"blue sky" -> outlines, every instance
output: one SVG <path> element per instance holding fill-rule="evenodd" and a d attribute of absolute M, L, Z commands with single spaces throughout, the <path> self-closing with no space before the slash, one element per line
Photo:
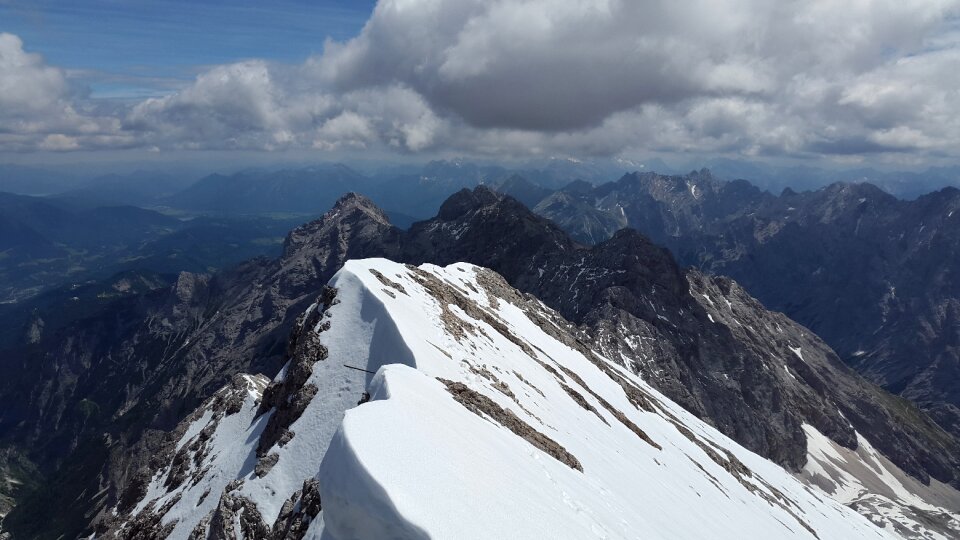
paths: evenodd
<path fill-rule="evenodd" d="M 267 0 L 216 0 L 196 1 L 174 0 L 0 0 L 0 30 L 18 35 L 30 51 L 42 54 L 47 63 L 71 71 L 75 82 L 88 86 L 95 97 L 124 97 L 133 98 L 162 94 L 191 80 L 206 66 L 256 58 L 292 63 L 301 62 L 311 55 L 322 53 L 325 38 L 343 41 L 356 35 L 369 17 L 375 3 L 371 0 L 327 0 L 321 1 Z"/>
<path fill-rule="evenodd" d="M 816 2 L 771 2 L 767 0 L 523 0 L 380 0 L 311 2 L 291 0 L 0 0 L 0 160 L 148 153 L 164 160 L 210 152 L 256 155 L 296 152 L 320 160 L 337 160 L 346 155 L 429 159 L 451 155 L 496 159 L 676 157 L 685 162 L 714 157 L 852 166 L 896 166 L 955 165 L 960 158 L 960 0 L 820 0 Z"/>

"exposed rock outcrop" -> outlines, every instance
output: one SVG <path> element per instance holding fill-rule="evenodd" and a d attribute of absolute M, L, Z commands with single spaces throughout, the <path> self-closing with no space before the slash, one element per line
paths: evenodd
<path fill-rule="evenodd" d="M 13 511 L 11 522 L 27 537 L 49 524 L 39 517 L 54 508 L 72 520 L 55 525 L 62 534 L 79 535 L 90 518 L 119 501 L 136 501 L 145 484 L 137 475 L 171 444 L 161 431 L 170 429 L 235 374 L 246 371 L 276 374 L 290 354 L 303 362 L 291 362 L 286 375 L 266 394 L 260 415 L 289 406 L 289 421 L 313 395 L 307 378 L 322 349 L 293 328 L 322 328 L 322 300 L 316 294 L 348 258 L 383 257 L 414 263 L 472 262 L 500 273 L 509 285 L 538 298 L 572 323 L 565 338 L 575 349 L 596 349 L 638 373 L 672 399 L 750 449 L 796 471 L 807 461 L 802 423 L 810 424 L 844 447 L 856 446 L 854 430 L 879 435 L 875 446 L 895 463 L 920 480 L 932 477 L 957 486 L 960 457 L 959 445 L 908 403 L 894 399 L 845 368 L 830 350 L 805 329 L 768 311 L 738 291 L 732 282 L 684 272 L 667 252 L 634 231 L 623 231 L 591 249 L 576 242 L 560 229 L 514 200 L 480 188 L 456 194 L 443 205 L 437 218 L 416 224 L 406 233 L 391 226 L 381 211 L 361 196 L 345 195 L 327 215 L 292 232 L 278 261 L 257 260 L 215 277 L 185 276 L 175 287 L 130 305 L 119 333 L 117 312 L 83 324 L 72 337 L 44 335 L 38 345 L 44 367 L 33 375 L 52 385 L 58 366 L 89 363 L 88 377 L 66 400 L 73 407 L 83 399 L 97 401 L 111 436 L 86 428 L 65 432 L 80 437 L 61 457 L 80 466 L 60 492 Z M 272 446 L 297 443 L 282 412 L 274 419 L 258 456 L 270 460 Z M 448 290 L 448 303 L 484 321 L 483 314 Z M 24 402 L 39 411 L 59 402 L 39 393 Z M 638 409 L 653 407 L 625 382 L 623 388 Z M 45 434 L 52 419 L 44 416 L 22 424 Z M 389 275 L 377 284 L 400 299 L 404 294 Z M 17 416 L 5 411 L 0 427 L 8 426 Z M 319 305 L 298 324 L 296 319 L 315 303 Z M 568 382 L 570 388 L 589 401 L 590 395 Z M 65 343 L 77 345 L 57 357 Z M 189 482 L 174 472 L 171 481 Z M 269 475 L 266 460 L 260 470 Z"/>
<path fill-rule="evenodd" d="M 872 185 L 836 183 L 814 191 L 798 193 L 787 188 L 777 197 L 743 181 L 723 182 L 705 170 L 676 177 L 643 172 L 626 175 L 614 183 L 560 190 L 535 205 L 536 212 L 551 219 L 576 238 L 593 244 L 605 241 L 623 227 L 632 227 L 672 250 L 681 263 L 734 278 L 771 310 L 782 311 L 826 341 L 843 361 L 883 388 L 916 402 L 947 430 L 960 436 L 960 392 L 957 385 L 960 360 L 960 189 L 947 188 L 910 200 L 899 200 Z"/>

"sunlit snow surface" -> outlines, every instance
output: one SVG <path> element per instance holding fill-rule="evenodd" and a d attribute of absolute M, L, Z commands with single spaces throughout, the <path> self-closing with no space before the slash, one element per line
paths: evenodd
<path fill-rule="evenodd" d="M 329 328 L 318 335 L 330 354 L 314 365 L 310 381 L 320 389 L 302 416 L 289 427 L 296 435 L 287 445 L 271 449 L 280 458 L 265 476 L 256 479 L 251 464 L 266 415 L 253 419 L 254 403 L 246 402 L 242 412 L 219 422 L 213 452 L 194 469 L 203 471 L 197 484 L 165 494 L 159 473 L 141 505 L 152 500 L 156 508 L 180 494 L 162 521 L 178 520 L 172 537 L 185 538 L 211 511 L 228 480 L 244 479 L 234 492 L 252 500 L 268 525 L 276 519 L 282 505 L 308 478 L 319 477 L 323 513 L 310 525 L 308 536 L 334 540 L 381 538 L 489 539 L 814 538 L 826 539 L 887 538 L 890 533 L 766 460 L 746 450 L 674 404 L 620 366 L 551 336 L 569 335 L 552 323 L 554 315 L 538 302 L 501 287 L 496 275 L 466 264 L 415 269 L 381 259 L 350 261 L 332 280 L 339 302 L 328 309 Z M 484 413 L 475 413 L 454 399 L 439 378 L 460 382 L 512 413 L 528 427 L 550 438 L 580 462 L 582 472 L 560 462 Z M 474 317 L 455 305 L 442 306 L 434 292 L 437 286 L 467 302 Z M 365 387 L 373 395 L 370 403 L 355 405 Z M 636 406 L 638 393 L 647 402 L 646 411 Z M 344 364 L 377 372 L 375 376 L 348 368 Z M 198 507 L 197 498 L 208 488 L 211 492 Z M 200 432 L 191 425 L 184 438 Z"/>
<path fill-rule="evenodd" d="M 187 538 L 197 522 L 216 508 L 221 492 L 232 480 L 245 477 L 252 473 L 256 460 L 254 449 L 256 440 L 268 419 L 267 414 L 256 418 L 257 402 L 268 379 L 244 375 L 247 391 L 240 412 L 220 418 L 209 444 L 211 450 L 201 468 L 210 467 L 202 480 L 195 484 L 188 481 L 176 489 L 169 491 L 164 487 L 169 468 L 165 468 L 156 474 L 149 485 L 147 494 L 137 506 L 135 511 L 140 512 L 150 503 L 155 507 L 160 507 L 173 500 L 178 500 L 164 516 L 164 523 L 176 523 L 170 538 Z M 202 430 L 216 418 L 207 408 L 197 419 L 189 423 L 186 431 L 177 445 L 177 449 L 196 441 Z"/>
<path fill-rule="evenodd" d="M 858 449 L 852 450 L 842 447 L 823 435 L 813 427 L 805 424 L 803 428 L 807 437 L 808 461 L 801 475 L 819 486 L 837 500 L 854 507 L 880 526 L 893 531 L 904 537 L 946 540 L 957 537 L 960 530 L 960 516 L 930 502 L 944 501 L 950 506 L 957 504 L 956 491 L 934 479 L 926 486 L 905 474 L 872 447 L 869 441 L 858 433 Z"/>
<path fill-rule="evenodd" d="M 655 400 L 656 406 L 674 416 L 706 444 L 728 449 L 758 477 L 746 480 L 757 491 L 776 497 L 770 487 L 783 493 L 785 505 L 770 504 L 719 465 L 660 414 L 641 411 L 630 403 L 622 387 L 582 355 L 543 332 L 520 308 L 503 301 L 491 302 L 475 278 L 475 266 L 423 267 L 505 323 L 510 332 L 530 345 L 535 358 L 491 326 L 453 311 L 483 331 L 457 338 L 445 330 L 437 303 L 409 274 L 407 268 L 385 261 L 351 262 L 335 279 L 337 287 L 356 286 L 355 280 L 383 303 L 383 317 L 394 321 L 417 366 L 387 366 L 371 384 L 373 401 L 348 412 L 319 473 L 329 539 L 386 537 L 400 525 L 434 538 L 774 538 L 813 537 L 797 520 L 804 521 L 823 538 L 878 538 L 884 535 L 858 515 L 806 487 L 777 466 L 745 450 L 674 405 L 617 365 L 608 365 Z M 583 473 L 562 464 L 504 428 L 458 405 L 434 377 L 463 381 L 562 445 L 583 463 Z M 643 430 L 662 450 L 643 441 L 606 410 L 590 391 L 603 398 Z M 407 294 L 382 295 L 383 286 L 369 271 L 370 266 L 404 287 Z M 519 404 L 494 387 L 494 382 L 471 371 L 468 366 L 485 367 L 515 395 Z M 583 396 L 607 421 L 577 404 L 560 385 L 560 379 Z M 554 375 L 538 362 L 575 372 L 590 390 L 568 377 Z"/>

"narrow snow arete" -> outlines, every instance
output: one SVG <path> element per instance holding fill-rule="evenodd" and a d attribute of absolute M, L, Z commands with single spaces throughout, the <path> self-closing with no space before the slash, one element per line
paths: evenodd
<path fill-rule="evenodd" d="M 337 540 L 372 538 L 609 538 L 895 538 L 890 527 L 884 529 L 807 482 L 744 448 L 679 407 L 619 364 L 597 354 L 575 338 L 570 324 L 533 297 L 515 291 L 495 272 L 468 264 L 408 266 L 381 259 L 349 260 L 298 322 L 288 349 L 289 361 L 272 383 L 261 376 L 240 375 L 171 433 L 171 445 L 149 483 L 114 509 L 118 524 L 108 533 L 122 537 L 150 534 L 180 538 L 318 538 Z M 823 444 L 811 448 L 824 457 Z M 365 391 L 371 400 L 358 405 Z"/>

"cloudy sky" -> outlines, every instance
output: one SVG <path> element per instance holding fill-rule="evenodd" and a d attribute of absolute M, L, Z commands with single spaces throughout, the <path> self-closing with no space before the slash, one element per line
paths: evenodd
<path fill-rule="evenodd" d="M 818 163 L 956 164 L 960 155 L 960 0 L 513 0 L 250 1 L 0 0 L 0 160 L 30 156 L 156 153 L 170 156 L 207 152 L 249 154 L 300 152 L 330 160 L 344 155 L 413 156 L 459 155 L 496 158 L 674 155 L 800 160 Z"/>

